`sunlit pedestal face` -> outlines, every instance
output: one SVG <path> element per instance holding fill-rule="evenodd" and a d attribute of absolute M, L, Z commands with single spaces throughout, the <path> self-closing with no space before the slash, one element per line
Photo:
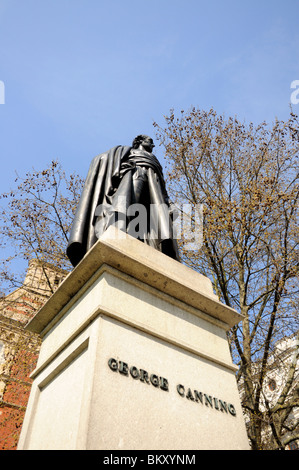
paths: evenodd
<path fill-rule="evenodd" d="M 232 364 L 225 331 L 242 319 L 240 315 L 219 302 L 208 279 L 155 250 L 128 236 L 117 238 L 110 229 L 97 243 L 68 277 L 28 326 L 30 330 L 41 333 L 43 342 L 37 366 L 33 376 L 34 380 L 18 449 L 85 449 L 134 450 L 219 449 L 249 449 L 235 377 L 236 367 Z"/>

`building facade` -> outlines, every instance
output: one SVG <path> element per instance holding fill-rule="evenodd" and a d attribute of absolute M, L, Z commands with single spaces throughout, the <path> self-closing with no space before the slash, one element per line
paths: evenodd
<path fill-rule="evenodd" d="M 31 388 L 30 374 L 34 370 L 38 356 L 41 342 L 39 336 L 25 330 L 24 327 L 55 290 L 66 275 L 65 271 L 57 269 L 49 264 L 41 263 L 35 259 L 29 262 L 27 273 L 23 285 L 5 297 L 0 299 L 0 450 L 12 450 L 16 449 Z"/>
<path fill-rule="evenodd" d="M 257 418 L 257 425 L 261 432 L 262 445 L 262 449 L 273 450 L 279 449 L 292 450 L 299 450 L 299 379 L 298 356 L 298 338 L 294 335 L 282 339 L 275 344 L 267 364 L 267 370 L 263 382 Z M 261 363 L 258 361 L 252 365 L 253 380 L 255 387 L 252 393 L 256 394 L 259 388 L 259 380 Z M 243 408 L 246 424 L 248 425 L 250 420 L 249 411 Z M 241 398 L 245 396 L 244 387 L 243 383 L 239 383 L 239 390 Z"/>

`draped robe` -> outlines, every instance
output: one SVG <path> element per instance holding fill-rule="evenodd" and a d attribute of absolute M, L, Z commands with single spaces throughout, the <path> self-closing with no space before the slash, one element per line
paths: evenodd
<path fill-rule="evenodd" d="M 150 208 L 154 207 L 154 221 L 140 239 L 149 245 L 175 259 L 179 260 L 177 245 L 173 235 L 172 215 L 166 190 L 161 165 L 152 153 L 126 146 L 117 146 L 104 153 L 97 156 L 91 162 L 73 222 L 67 248 L 67 254 L 72 264 L 76 266 L 105 230 L 117 220 L 123 221 L 125 225 L 122 229 L 134 236 L 129 227 L 135 221 L 127 215 L 135 203 L 142 204 L 149 214 Z M 141 188 L 141 195 L 139 191 L 137 188 Z"/>

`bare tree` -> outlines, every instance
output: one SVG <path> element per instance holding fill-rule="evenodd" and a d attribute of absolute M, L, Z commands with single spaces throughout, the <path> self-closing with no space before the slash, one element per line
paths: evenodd
<path fill-rule="evenodd" d="M 208 112 L 193 108 L 187 112 L 182 111 L 177 118 L 172 109 L 163 126 L 154 123 L 160 144 L 164 146 L 168 173 L 168 188 L 173 201 L 181 207 L 183 202 L 203 206 L 203 245 L 195 250 L 189 250 L 182 237 L 180 249 L 184 263 L 211 278 L 216 292 L 221 300 L 244 315 L 244 320 L 229 332 L 229 337 L 233 359 L 239 366 L 237 378 L 243 389 L 243 406 L 248 418 L 248 434 L 253 449 L 264 448 L 263 431 L 265 426 L 271 426 L 275 448 L 285 448 L 284 436 L 288 431 L 288 419 L 298 404 L 297 354 L 289 361 L 285 382 L 275 403 L 265 402 L 263 392 L 277 341 L 295 334 L 298 330 L 298 274 L 299 270 L 298 247 L 298 209 L 299 189 L 298 180 L 299 130 L 298 117 L 291 112 L 288 122 L 276 121 L 270 128 L 266 123 L 245 125 L 235 118 L 220 116 L 212 109 Z M 298 429 L 292 429 L 290 440 L 298 438 Z"/>
<path fill-rule="evenodd" d="M 40 261 L 41 266 L 49 263 L 60 269 L 70 270 L 71 265 L 65 253 L 70 228 L 76 207 L 83 185 L 83 181 L 76 173 L 67 177 L 58 161 L 52 161 L 48 168 L 40 171 L 33 170 L 27 173 L 25 177 L 17 176 L 16 181 L 16 188 L 11 191 L 0 196 L 2 202 L 0 234 L 1 232 L 2 245 L 7 247 L 7 255 L 1 260 L 0 277 L 4 291 L 20 286 L 23 282 L 24 275 L 11 267 L 15 260 L 29 260 L 34 258 Z M 44 268 L 44 276 L 47 282 L 46 288 L 52 292 L 54 287 L 53 280 L 49 278 L 47 270 Z"/>
<path fill-rule="evenodd" d="M 77 175 L 67 176 L 57 161 L 52 161 L 48 168 L 40 171 L 32 170 L 23 177 L 17 176 L 14 190 L 1 196 L 1 247 L 5 255 L 0 261 L 0 272 L 1 288 L 4 295 L 0 299 L 0 344 L 2 352 L 2 358 L 0 370 L 0 401 L 1 410 L 0 426 L 1 436 L 0 449 L 15 449 L 17 444 L 30 390 L 31 382 L 29 374 L 36 364 L 41 341 L 39 335 L 26 331 L 23 327 L 36 313 L 66 275 L 71 266 L 65 254 L 69 231 L 82 187 L 83 180 Z M 23 265 L 27 272 L 26 277 L 22 271 Z"/>

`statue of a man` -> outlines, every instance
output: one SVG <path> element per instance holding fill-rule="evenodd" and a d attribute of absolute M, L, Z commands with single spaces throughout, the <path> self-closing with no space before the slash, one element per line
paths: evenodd
<path fill-rule="evenodd" d="M 104 153 L 99 155 L 92 160 L 74 219 L 67 249 L 67 254 L 74 267 L 82 258 L 109 226 L 113 225 L 173 258 L 179 260 L 177 245 L 173 232 L 173 214 L 166 189 L 161 165 L 152 152 L 154 145 L 153 140 L 145 135 L 139 135 L 134 140 L 132 146 L 117 146 Z"/>

